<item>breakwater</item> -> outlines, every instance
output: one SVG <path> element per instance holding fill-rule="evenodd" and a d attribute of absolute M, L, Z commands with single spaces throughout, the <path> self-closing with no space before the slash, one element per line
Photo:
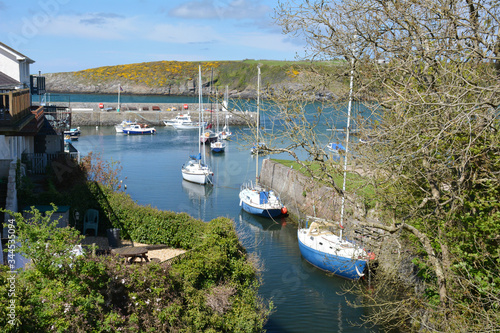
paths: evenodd
<path fill-rule="evenodd" d="M 119 110 L 116 103 L 103 104 L 101 109 L 99 103 L 84 103 L 72 102 L 69 107 L 71 114 L 71 123 L 72 127 L 79 126 L 110 126 L 115 125 L 124 120 L 128 120 L 135 121 L 152 125 L 164 125 L 163 120 L 173 119 L 180 113 L 184 114 L 189 113 L 193 121 L 199 121 L 198 103 L 124 103 L 120 105 Z M 229 126 L 244 126 L 255 122 L 255 112 L 243 111 L 231 111 L 227 114 Z M 209 110 L 205 108 L 203 114 L 204 120 L 215 124 L 217 118 L 217 114 L 215 110 Z M 225 113 L 219 112 L 219 124 L 224 124 Z M 67 103 L 55 103 L 56 105 L 68 107 Z"/>

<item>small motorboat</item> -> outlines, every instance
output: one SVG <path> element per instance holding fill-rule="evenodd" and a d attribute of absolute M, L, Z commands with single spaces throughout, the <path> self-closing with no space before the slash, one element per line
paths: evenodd
<path fill-rule="evenodd" d="M 135 124 L 123 129 L 123 133 L 131 135 L 142 134 L 155 134 L 156 132 L 155 128 L 151 127 L 147 127 L 147 125 L 143 125 Z"/>
<path fill-rule="evenodd" d="M 191 125 L 195 123 L 192 121 L 190 116 L 188 112 L 188 114 L 181 114 L 179 113 L 175 118 L 167 120 L 163 120 L 163 124 L 164 122 L 165 126 L 184 125 Z M 196 129 L 198 125 L 197 122 L 195 127 Z"/>
<path fill-rule="evenodd" d="M 331 142 L 327 145 L 328 150 L 334 154 L 335 155 L 340 155 L 341 151 L 345 151 L 345 149 L 343 145 L 339 143 Z"/>
<path fill-rule="evenodd" d="M 67 131 L 64 131 L 64 135 L 77 136 L 79 136 L 81 134 L 80 127 L 76 127 L 78 128 L 73 128 Z"/>
<path fill-rule="evenodd" d="M 123 133 L 123 129 L 126 128 L 127 128 L 132 125 L 136 125 L 138 123 L 128 120 L 124 120 L 119 124 L 115 125 L 115 129 L 117 133 Z"/>

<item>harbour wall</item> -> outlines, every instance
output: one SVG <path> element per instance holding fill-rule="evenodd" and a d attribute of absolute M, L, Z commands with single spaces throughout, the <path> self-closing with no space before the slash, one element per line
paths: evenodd
<path fill-rule="evenodd" d="M 163 120 L 173 119 L 176 115 L 189 113 L 193 121 L 199 121 L 198 103 L 187 103 L 188 108 L 184 109 L 184 104 L 167 103 L 124 103 L 120 105 L 120 110 L 117 110 L 116 103 L 112 106 L 105 105 L 101 109 L 98 103 L 72 103 L 68 106 L 68 103 L 54 103 L 54 105 L 68 107 L 71 113 L 71 126 L 110 126 L 115 125 L 124 120 L 128 120 L 135 121 L 152 125 L 164 125 Z M 228 114 L 228 126 L 244 126 L 255 122 L 255 112 L 241 111 L 230 111 Z M 215 124 L 217 117 L 217 112 L 205 109 L 203 116 L 204 120 Z M 224 124 L 225 113 L 221 112 L 219 115 L 219 124 Z"/>
<path fill-rule="evenodd" d="M 342 197 L 331 187 L 319 183 L 306 176 L 299 171 L 283 165 L 270 159 L 264 159 L 260 175 L 260 181 L 267 186 L 279 193 L 280 197 L 287 207 L 288 211 L 295 216 L 299 218 L 306 216 L 314 216 L 330 220 L 336 221 L 340 220 L 340 214 L 342 202 Z M 354 194 L 346 195 L 346 216 L 357 219 L 365 218 L 367 214 L 364 204 L 359 197 Z"/>

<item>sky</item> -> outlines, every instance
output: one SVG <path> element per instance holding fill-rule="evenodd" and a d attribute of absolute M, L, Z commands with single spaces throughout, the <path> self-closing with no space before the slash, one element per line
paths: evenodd
<path fill-rule="evenodd" d="M 248 59 L 291 60 L 303 54 L 304 46 L 301 41 L 283 34 L 281 28 L 272 19 L 279 0 L 117 0 L 0 0 L 0 41 L 35 61 L 30 70 L 32 74 L 74 71 L 97 67 L 165 60 L 191 61 L 240 60 Z"/>

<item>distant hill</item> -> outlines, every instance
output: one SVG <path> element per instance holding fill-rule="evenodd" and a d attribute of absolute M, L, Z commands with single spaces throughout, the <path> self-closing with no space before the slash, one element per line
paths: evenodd
<path fill-rule="evenodd" d="M 116 94 L 120 84 L 125 94 L 189 95 L 197 94 L 198 76 L 198 65 L 202 66 L 203 93 L 206 94 L 217 89 L 222 94 L 227 84 L 231 97 L 252 98 L 256 96 L 257 76 L 257 65 L 260 64 L 261 70 L 261 82 L 263 91 L 274 89 L 285 88 L 293 91 L 303 88 L 303 84 L 299 82 L 298 77 L 312 74 L 311 67 L 329 71 L 342 66 L 327 62 L 311 64 L 307 62 L 256 60 L 246 60 L 242 61 L 213 61 L 201 62 L 163 61 L 100 67 L 74 72 L 45 74 L 47 91 L 54 93 L 91 93 Z M 332 88 L 320 93 L 324 97 L 332 93 Z"/>

